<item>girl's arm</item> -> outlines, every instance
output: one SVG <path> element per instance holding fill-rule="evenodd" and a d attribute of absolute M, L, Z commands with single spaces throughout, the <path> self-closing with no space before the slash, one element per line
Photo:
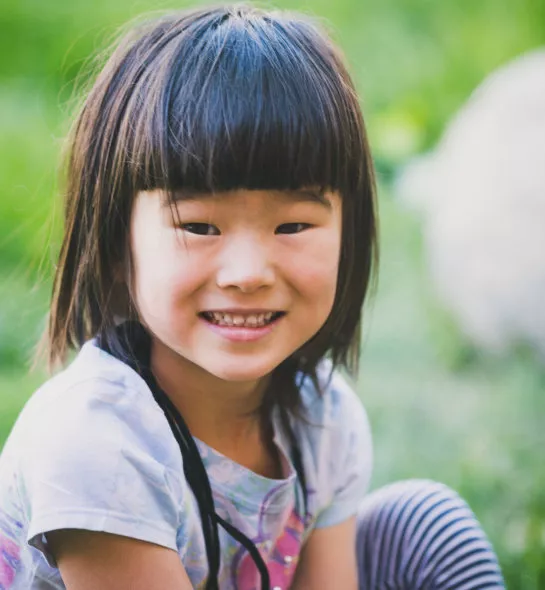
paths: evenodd
<path fill-rule="evenodd" d="M 47 538 L 55 557 L 67 590 L 118 590 L 122 589 L 139 590 L 192 590 L 192 586 L 179 557 L 175 551 L 161 546 L 127 537 L 105 533 L 65 529 L 48 533 Z"/>
<path fill-rule="evenodd" d="M 358 590 L 355 540 L 356 516 L 336 525 L 314 529 L 303 548 L 291 590 L 337 590 L 341 588 L 345 590 Z"/>

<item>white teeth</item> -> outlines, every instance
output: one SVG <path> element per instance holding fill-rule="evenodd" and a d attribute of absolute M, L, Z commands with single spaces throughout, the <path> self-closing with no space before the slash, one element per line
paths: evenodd
<path fill-rule="evenodd" d="M 260 327 L 265 325 L 271 321 L 274 315 L 274 312 L 261 313 L 257 314 L 250 314 L 246 316 L 239 314 L 232 314 L 220 312 L 209 312 L 207 315 L 213 322 L 219 325 L 242 327 Z"/>
<path fill-rule="evenodd" d="M 261 323 L 256 315 L 252 314 L 246 319 L 246 324 L 250 326 L 255 326 L 259 323 L 257 322 Z"/>
<path fill-rule="evenodd" d="M 234 315 L 233 318 L 233 324 L 236 326 L 241 326 L 245 324 L 245 320 L 244 316 L 240 315 Z"/>

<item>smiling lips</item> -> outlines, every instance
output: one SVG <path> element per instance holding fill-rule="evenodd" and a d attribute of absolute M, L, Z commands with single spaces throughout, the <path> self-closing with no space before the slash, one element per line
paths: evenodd
<path fill-rule="evenodd" d="M 284 314 L 284 312 L 277 312 L 243 313 L 237 313 L 214 311 L 209 312 L 202 312 L 202 317 L 214 325 L 236 328 L 260 328 L 269 325 Z"/>

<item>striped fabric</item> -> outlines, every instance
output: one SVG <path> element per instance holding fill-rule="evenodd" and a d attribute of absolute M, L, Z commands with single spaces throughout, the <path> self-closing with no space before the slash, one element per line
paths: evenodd
<path fill-rule="evenodd" d="M 492 548 L 476 518 L 467 505 L 457 494 L 443 484 L 422 480 L 410 480 L 395 483 L 374 492 L 367 497 L 360 510 L 358 519 L 357 548 L 360 590 L 496 590 L 505 588 L 499 565 Z"/>

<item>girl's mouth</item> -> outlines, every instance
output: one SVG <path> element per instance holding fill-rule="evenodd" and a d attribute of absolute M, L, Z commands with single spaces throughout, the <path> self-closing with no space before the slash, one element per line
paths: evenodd
<path fill-rule="evenodd" d="M 208 322 L 214 325 L 235 328 L 261 328 L 270 325 L 286 313 L 284 312 L 276 312 L 244 313 L 238 313 L 214 311 L 201 312 L 199 315 Z"/>

